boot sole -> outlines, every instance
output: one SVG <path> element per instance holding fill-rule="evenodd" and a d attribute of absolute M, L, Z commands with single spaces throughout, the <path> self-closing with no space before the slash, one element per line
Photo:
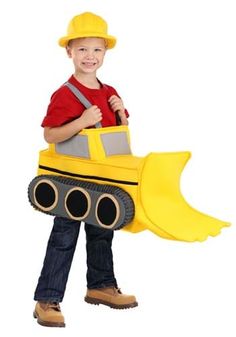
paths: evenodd
<path fill-rule="evenodd" d="M 36 320 L 37 318 L 37 323 L 41 325 L 41 326 L 50 327 L 65 327 L 65 323 L 61 322 L 48 322 L 40 319 L 39 316 L 36 311 L 33 312 L 33 316 Z"/>
<path fill-rule="evenodd" d="M 126 309 L 133 308 L 138 306 L 138 303 L 136 302 L 131 303 L 127 304 L 116 304 L 108 302 L 95 298 L 93 298 L 86 296 L 84 299 L 86 303 L 97 305 L 101 304 L 109 307 L 115 309 Z"/>

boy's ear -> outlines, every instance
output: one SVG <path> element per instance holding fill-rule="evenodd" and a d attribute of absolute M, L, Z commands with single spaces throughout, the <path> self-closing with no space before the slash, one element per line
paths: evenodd
<path fill-rule="evenodd" d="M 66 46 L 66 51 L 69 58 L 73 57 L 72 56 L 71 52 L 71 48 L 68 46 Z"/>

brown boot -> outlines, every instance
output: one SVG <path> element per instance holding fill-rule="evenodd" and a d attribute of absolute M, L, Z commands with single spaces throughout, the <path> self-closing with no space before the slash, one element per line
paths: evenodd
<path fill-rule="evenodd" d="M 41 325 L 49 327 L 65 327 L 64 317 L 63 316 L 61 312 L 60 306 L 58 303 L 50 302 L 37 302 L 35 308 L 35 310 L 33 314 L 34 318 L 37 318 L 37 322 Z"/>
<path fill-rule="evenodd" d="M 110 287 L 108 288 L 92 289 L 88 289 L 85 297 L 85 301 L 88 303 L 93 304 L 102 304 L 110 307 L 116 309 L 121 309 L 132 308 L 138 306 L 135 296 L 122 294 L 120 290 L 114 287 Z"/>

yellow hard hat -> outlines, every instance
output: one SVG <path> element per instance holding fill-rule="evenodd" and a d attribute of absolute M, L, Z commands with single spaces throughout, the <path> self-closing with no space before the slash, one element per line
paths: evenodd
<path fill-rule="evenodd" d="M 75 39 L 79 38 L 92 37 L 96 37 L 103 38 L 106 42 L 107 48 L 110 49 L 114 47 L 116 43 L 116 38 L 113 36 L 107 34 L 107 25 L 106 21 L 99 16 L 94 14 L 90 12 L 86 12 L 72 18 L 72 19 L 69 23 L 67 31 L 67 36 L 60 38 L 58 42 L 61 47 L 66 47 L 69 41 Z"/>

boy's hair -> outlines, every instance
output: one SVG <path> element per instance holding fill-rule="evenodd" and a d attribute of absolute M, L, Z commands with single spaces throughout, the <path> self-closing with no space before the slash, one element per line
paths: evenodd
<path fill-rule="evenodd" d="M 71 47 L 71 45 L 74 40 L 75 40 L 77 39 L 72 39 L 70 40 L 69 40 L 66 46 L 67 47 Z M 104 39 L 105 48 L 108 49 L 107 42 L 104 38 L 103 41 Z M 79 39 L 83 39 L 81 38 L 76 38 Z"/>

